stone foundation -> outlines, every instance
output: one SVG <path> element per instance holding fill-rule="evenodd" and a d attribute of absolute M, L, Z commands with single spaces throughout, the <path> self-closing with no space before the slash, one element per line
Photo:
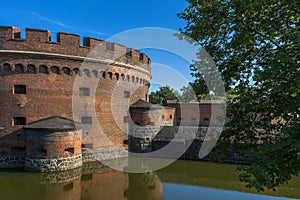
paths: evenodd
<path fill-rule="evenodd" d="M 119 158 L 126 157 L 128 156 L 128 152 L 125 149 L 121 148 L 112 148 L 110 149 L 106 149 L 94 151 L 87 152 L 83 152 L 82 155 L 83 162 L 88 162 L 101 161 L 99 162 L 106 160 L 110 160 Z"/>
<path fill-rule="evenodd" d="M 24 157 L 16 156 L 1 156 L 0 159 L 0 169 L 13 168 L 23 168 L 24 166 L 25 161 Z"/>
<path fill-rule="evenodd" d="M 60 171 L 72 169 L 82 166 L 82 155 L 78 155 L 78 156 L 69 157 L 65 158 L 51 159 L 35 159 L 25 158 L 25 162 L 24 169 L 28 171 L 50 172 L 55 171 Z"/>
<path fill-rule="evenodd" d="M 37 159 L 27 158 L 15 156 L 4 156 L 0 157 L 0 169 L 6 169 L 23 168 L 28 171 L 49 172 L 63 171 L 77 168 L 82 166 L 84 163 L 97 161 L 97 167 L 101 161 L 110 161 L 119 160 L 119 158 L 123 158 L 128 157 L 128 153 L 126 149 L 122 148 L 110 148 L 112 149 L 107 149 L 88 152 L 84 152 L 77 156 L 69 157 L 65 158 L 49 159 Z"/>

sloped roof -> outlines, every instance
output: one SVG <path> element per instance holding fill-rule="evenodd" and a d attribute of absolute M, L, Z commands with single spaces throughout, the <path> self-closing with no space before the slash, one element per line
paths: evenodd
<path fill-rule="evenodd" d="M 56 130 L 73 130 L 80 129 L 80 124 L 69 119 L 57 116 L 52 116 L 54 117 L 51 117 L 39 120 L 28 124 L 24 126 L 24 129 L 39 129 Z"/>

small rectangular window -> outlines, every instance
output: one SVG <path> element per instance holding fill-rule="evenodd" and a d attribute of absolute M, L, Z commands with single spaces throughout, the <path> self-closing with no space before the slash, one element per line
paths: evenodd
<path fill-rule="evenodd" d="M 162 117 L 163 121 L 165 118 L 165 116 L 163 114 Z"/>
<path fill-rule="evenodd" d="M 74 148 L 67 148 L 63 151 L 65 151 L 65 153 L 70 154 L 74 154 Z"/>
<path fill-rule="evenodd" d="M 12 123 L 13 126 L 20 125 L 26 125 L 26 118 L 24 117 L 14 117 L 13 120 L 13 125 Z"/>
<path fill-rule="evenodd" d="M 114 43 L 106 42 L 106 50 L 113 51 L 114 51 Z"/>
<path fill-rule="evenodd" d="M 145 100 L 148 101 L 148 94 L 145 94 Z"/>
<path fill-rule="evenodd" d="M 129 116 L 124 116 L 124 118 L 123 122 L 125 123 L 129 123 Z"/>
<path fill-rule="evenodd" d="M 14 85 L 14 94 L 26 94 L 26 85 Z"/>
<path fill-rule="evenodd" d="M 82 96 L 90 96 L 90 88 L 79 88 L 79 95 Z"/>
<path fill-rule="evenodd" d="M 92 124 L 92 117 L 86 116 L 81 118 L 81 123 L 84 124 Z"/>
<path fill-rule="evenodd" d="M 124 98 L 130 98 L 130 92 L 128 91 L 124 91 Z"/>
<path fill-rule="evenodd" d="M 88 143 L 86 144 L 82 144 L 82 148 L 86 148 L 93 149 L 93 144 L 92 143 Z"/>
<path fill-rule="evenodd" d="M 204 118 L 204 121 L 210 121 L 209 118 Z"/>
<path fill-rule="evenodd" d="M 142 61 L 144 60 L 144 55 L 145 54 L 141 53 L 139 55 L 139 60 Z"/>
<path fill-rule="evenodd" d="M 81 181 L 85 181 L 92 180 L 93 176 L 92 174 L 82 174 L 81 177 Z"/>
<path fill-rule="evenodd" d="M 63 190 L 66 191 L 72 190 L 74 186 L 73 187 L 73 182 L 72 182 L 68 184 L 63 186 Z"/>

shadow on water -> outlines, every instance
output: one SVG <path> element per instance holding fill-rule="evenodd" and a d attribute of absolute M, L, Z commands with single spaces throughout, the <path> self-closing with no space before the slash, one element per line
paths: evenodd
<path fill-rule="evenodd" d="M 10 200 L 26 199 L 39 200 L 45 199 L 66 200 L 83 199 L 81 200 L 104 199 L 114 200 L 125 199 L 133 200 L 138 199 L 162 199 L 222 199 L 226 198 L 235 199 L 278 199 L 275 197 L 243 193 L 245 192 L 256 193 L 252 190 L 246 190 L 244 185 L 238 179 L 238 173 L 234 171 L 235 167 L 234 165 L 187 161 L 180 160 L 159 171 L 141 174 L 130 174 L 114 170 L 105 166 L 98 162 L 86 163 L 83 167 L 68 171 L 56 173 L 32 173 L 21 171 L 4 171 L 0 172 L 0 187 L 1 199 Z M 276 192 L 268 191 L 262 194 L 268 195 L 283 197 L 296 198 L 300 198 L 300 178 L 296 177 L 287 185 L 281 186 Z"/>

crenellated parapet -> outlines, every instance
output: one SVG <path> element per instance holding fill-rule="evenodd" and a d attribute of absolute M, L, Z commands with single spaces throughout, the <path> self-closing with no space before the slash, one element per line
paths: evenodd
<path fill-rule="evenodd" d="M 0 49 L 2 53 L 9 50 L 16 52 L 31 52 L 32 54 L 41 52 L 54 54 L 61 55 L 68 55 L 80 57 L 96 57 L 99 59 L 113 60 L 140 67 L 146 70 L 150 71 L 150 65 L 151 61 L 149 57 L 142 53 L 137 50 L 131 49 L 119 44 L 107 42 L 103 40 L 95 38 L 85 37 L 83 39 L 83 44 L 80 44 L 80 36 L 75 34 L 66 33 L 60 32 L 56 34 L 57 41 L 52 41 L 50 31 L 46 30 L 34 29 L 30 28 L 26 28 L 26 34 L 25 38 L 21 38 L 21 32 L 20 28 L 9 26 L 0 26 Z M 92 55 L 89 53 L 97 46 L 97 55 Z"/>

